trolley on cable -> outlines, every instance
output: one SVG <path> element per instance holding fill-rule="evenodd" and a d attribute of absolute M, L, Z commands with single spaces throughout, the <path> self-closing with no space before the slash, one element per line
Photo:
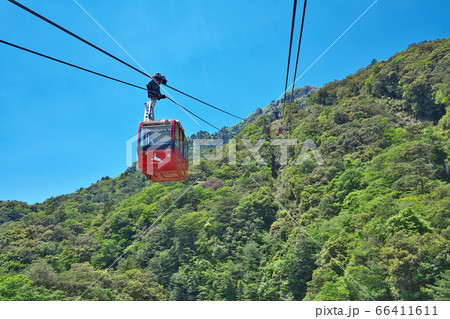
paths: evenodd
<path fill-rule="evenodd" d="M 160 93 L 160 85 L 167 83 L 167 79 L 158 72 L 147 86 L 148 95 L 151 100 L 146 103 L 146 108 L 144 117 L 144 121 L 139 124 L 137 149 L 138 165 L 142 173 L 154 182 L 159 182 L 182 181 L 187 179 L 188 171 L 188 157 L 187 140 L 183 128 L 178 120 L 155 120 L 154 115 L 154 107 L 157 101 L 166 97 Z"/>

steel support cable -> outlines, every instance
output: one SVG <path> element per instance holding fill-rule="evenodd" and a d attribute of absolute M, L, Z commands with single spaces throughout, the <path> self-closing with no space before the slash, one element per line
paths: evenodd
<path fill-rule="evenodd" d="M 124 61 L 118 58 L 97 46 L 81 37 L 77 35 L 56 23 L 50 20 L 29 8 L 25 6 L 14 0 L 8 0 L 8 1 L 30 13 L 50 24 L 66 33 L 90 46 L 107 55 L 116 60 L 133 69 L 142 74 L 151 78 L 152 77 L 148 75 L 144 72 L 136 68 Z"/>
<path fill-rule="evenodd" d="M 79 36 L 65 28 L 54 22 L 22 4 L 14 0 L 8 0 L 8 1 L 26 11 L 30 13 L 66 33 L 99 51 L 121 63 L 127 66 L 145 76 L 153 79 L 153 77 L 146 73 L 133 66 L 119 58 L 104 50 L 85 39 Z M 192 96 L 182 91 L 167 85 L 165 86 L 193 99 L 222 112 L 235 117 L 239 119 L 244 119 L 240 117 L 232 114 L 217 107 L 215 107 L 210 104 Z"/>
<path fill-rule="evenodd" d="M 165 85 L 165 86 L 171 89 L 188 97 L 195 100 L 200 102 L 204 104 L 222 112 L 239 119 L 244 120 L 244 118 L 238 116 L 221 109 L 199 99 L 192 96 L 177 89 L 166 84 Z"/>
<path fill-rule="evenodd" d="M 143 90 L 147 90 L 146 88 L 138 86 L 128 82 L 120 80 L 116 78 L 112 77 L 90 70 L 73 64 L 38 52 L 25 48 L 0 39 L 0 43 L 16 48 L 35 55 L 40 56 L 53 61 L 81 70 L 85 71 L 89 73 L 93 74 L 121 83 Z M 217 130 L 221 130 L 215 126 L 197 115 L 170 98 L 168 99 L 187 112 L 191 114 Z"/>
<path fill-rule="evenodd" d="M 17 45 L 11 43 L 0 39 L 0 43 L 2 43 L 12 47 L 37 55 L 56 62 L 82 70 L 99 76 L 119 82 L 124 84 L 144 90 L 146 90 L 146 88 L 138 86 L 128 82 L 120 80 L 116 78 L 112 77 L 93 71 L 73 64 L 59 59 L 55 58 L 49 56 Z"/>
<path fill-rule="evenodd" d="M 297 53 L 293 81 L 291 95 L 291 102 L 293 102 L 293 96 L 296 78 L 297 71 L 299 58 L 300 51 L 301 45 L 302 37 L 304 26 L 305 17 L 307 2 L 307 0 L 304 0 L 304 4 L 303 9 L 301 26 L 299 38 L 298 48 Z"/>
<path fill-rule="evenodd" d="M 166 98 L 174 103 L 184 110 L 197 118 L 205 123 L 218 130 L 219 132 L 220 130 L 220 129 L 207 121 L 190 111 L 184 107 L 174 100 L 169 97 L 166 97 Z"/>
<path fill-rule="evenodd" d="M 292 46 L 294 29 L 295 23 L 296 10 L 297 4 L 297 0 L 294 0 L 293 10 L 292 17 L 291 32 L 290 37 L 290 41 L 288 59 L 287 68 L 286 77 L 284 94 L 284 98 L 283 105 L 285 104 L 286 100 L 286 93 L 287 89 L 289 72 L 291 55 Z"/>

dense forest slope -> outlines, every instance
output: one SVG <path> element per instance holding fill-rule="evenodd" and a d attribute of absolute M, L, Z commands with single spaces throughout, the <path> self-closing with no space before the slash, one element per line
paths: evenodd
<path fill-rule="evenodd" d="M 263 112 L 230 136 L 237 149 L 236 164 L 230 163 L 228 147 L 221 161 L 202 161 L 196 166 L 191 165 L 188 182 L 154 185 L 132 167 L 115 179 L 106 178 L 73 194 L 56 197 L 35 205 L 11 201 L 0 203 L 0 300 L 58 300 L 63 299 L 112 300 L 450 300 L 449 216 L 450 212 L 450 177 L 448 163 L 450 155 L 450 39 L 414 44 L 386 61 L 375 62 L 342 80 L 326 84 L 306 100 L 301 98 L 285 106 L 281 122 L 285 129 L 281 137 L 276 130 L 268 134 L 265 129 L 274 118 L 272 112 Z M 288 150 L 286 166 L 279 163 L 280 148 L 269 141 L 280 137 L 299 140 Z M 242 139 L 264 140 L 259 159 L 245 160 L 250 155 Z M 324 162 L 317 161 L 317 152 L 300 155 L 306 140 L 313 140 Z"/>

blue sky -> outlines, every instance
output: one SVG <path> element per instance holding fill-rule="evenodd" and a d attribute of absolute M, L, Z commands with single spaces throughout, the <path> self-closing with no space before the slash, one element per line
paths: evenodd
<path fill-rule="evenodd" d="M 72 192 L 78 188 L 87 186 L 104 176 L 117 177 L 126 167 L 125 141 L 135 134 L 144 112 L 144 104 L 147 100 L 146 92 L 98 77 L 5 46 L 0 44 L 0 148 L 0 200 L 16 199 L 33 203 L 49 197 Z M 166 75 L 170 85 L 244 117 L 258 107 L 263 107 L 281 95 L 284 87 L 292 5 L 292 1 L 242 0 L 211 1 L 201 0 L 166 0 L 94 1 L 78 0 L 149 73 L 161 72 Z M 311 85 L 320 86 L 335 79 L 340 79 L 366 65 L 374 58 L 382 60 L 405 48 L 411 43 L 448 37 L 450 29 L 448 21 L 450 2 L 434 0 L 379 0 L 365 16 L 298 82 L 296 86 Z M 143 86 L 148 82 L 147 78 L 76 40 L 6 1 L 0 2 L 0 19 L 1 39 Z M 345 1 L 309 0 L 299 67 L 299 73 L 306 69 L 374 0 L 349 0 Z M 132 64 L 132 60 L 71 0 L 21 0 L 24 4 Z M 200 121 L 200 127 L 176 106 L 168 101 L 157 103 L 156 118 L 179 118 L 189 135 L 200 130 L 214 131 Z M 169 91 L 178 102 L 220 127 L 234 125 L 237 120 Z"/>

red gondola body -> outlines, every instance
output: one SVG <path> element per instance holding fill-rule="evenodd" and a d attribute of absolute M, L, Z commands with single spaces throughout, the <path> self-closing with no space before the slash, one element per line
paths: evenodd
<path fill-rule="evenodd" d="M 141 172 L 154 182 L 159 182 L 182 181 L 187 179 L 188 171 L 188 159 L 187 140 L 180 122 L 176 120 L 161 120 L 159 121 L 151 121 L 141 122 L 139 127 L 137 151 L 138 159 L 138 165 Z"/>
<path fill-rule="evenodd" d="M 267 126 L 266 128 L 266 132 L 269 133 L 271 132 L 271 130 L 270 126 Z"/>
<path fill-rule="evenodd" d="M 283 133 L 283 127 L 279 127 L 278 133 L 281 134 Z"/>

